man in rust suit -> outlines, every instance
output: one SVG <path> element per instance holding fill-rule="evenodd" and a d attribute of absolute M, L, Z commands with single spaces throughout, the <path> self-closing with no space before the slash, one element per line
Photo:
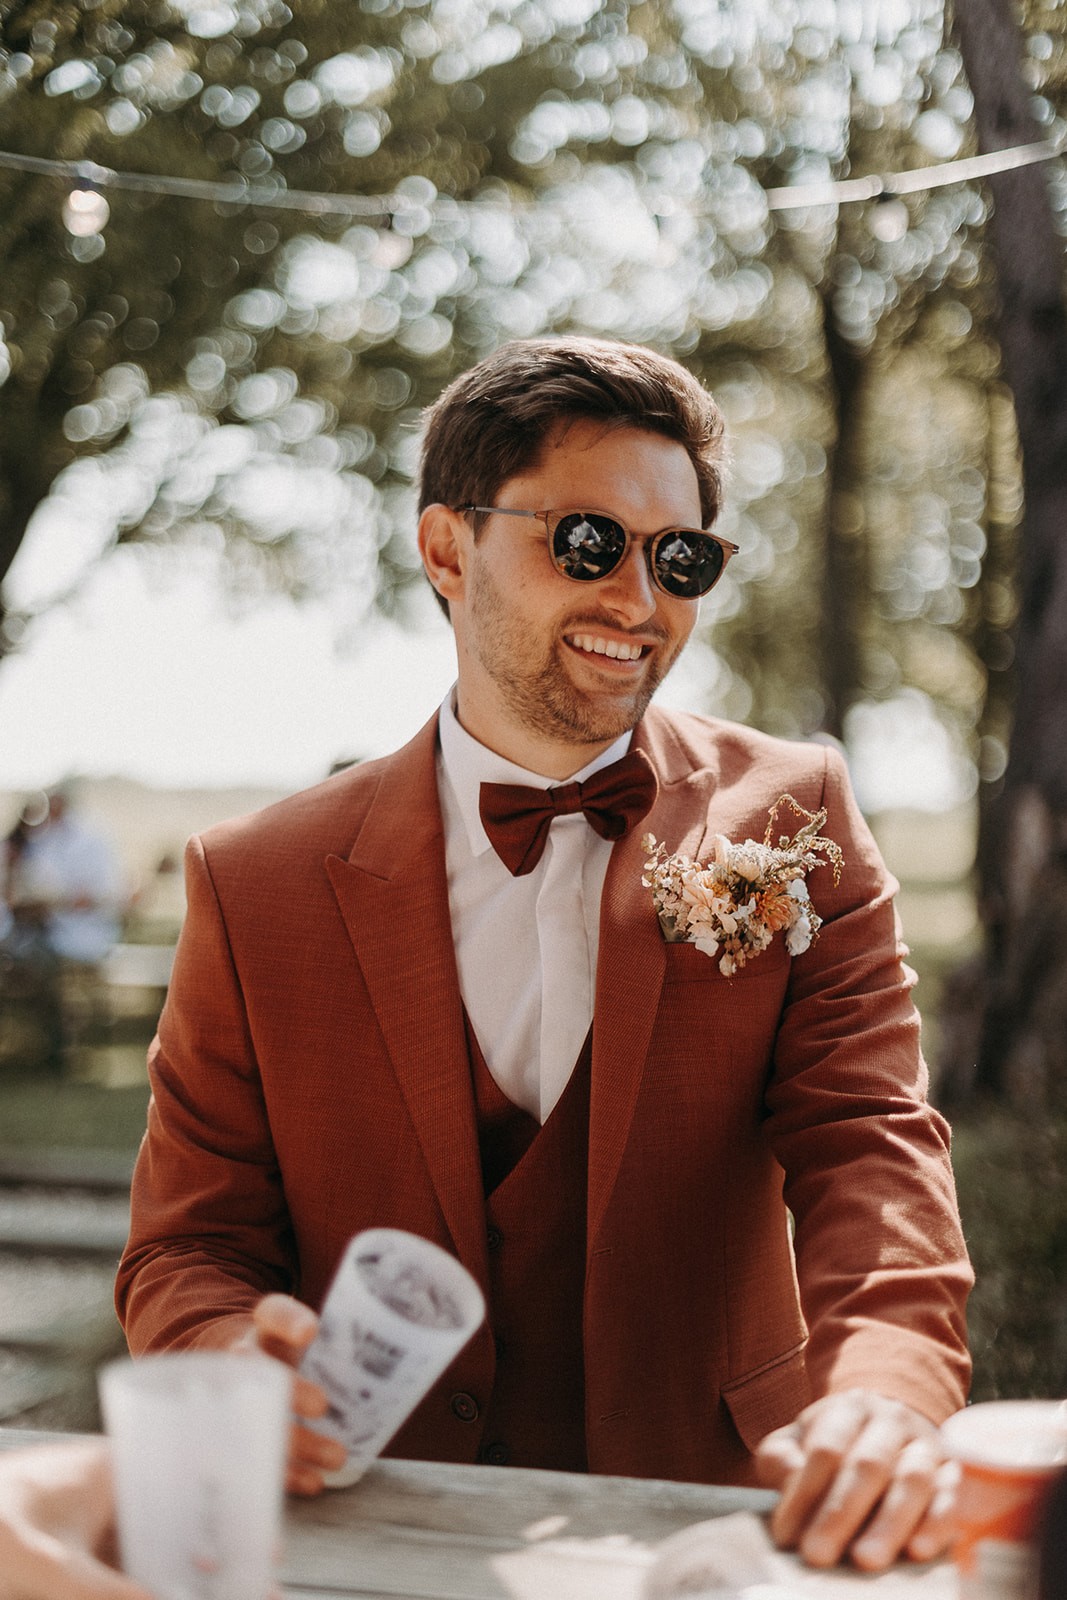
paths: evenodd
<path fill-rule="evenodd" d="M 296 1364 L 346 1240 L 371 1224 L 409 1228 L 453 1250 L 486 1288 L 489 1321 L 393 1441 L 394 1455 L 782 1487 L 775 1536 L 816 1564 L 929 1556 L 944 1545 L 946 1496 L 935 1425 L 965 1401 L 964 1304 L 971 1278 L 957 1218 L 944 1123 L 924 1100 L 925 1076 L 886 870 L 852 799 L 842 759 L 825 745 L 777 741 L 737 726 L 648 707 L 734 547 L 710 533 L 721 499 L 722 423 L 714 401 L 680 366 L 638 348 L 577 339 L 521 341 L 497 352 L 447 389 L 428 416 L 421 475 L 420 554 L 455 632 L 459 680 L 437 716 L 403 750 L 190 842 L 187 860 L 188 915 L 150 1064 L 154 1099 L 133 1188 L 131 1232 L 117 1298 L 132 1350 L 258 1344 Z M 845 864 L 811 870 L 807 887 L 823 929 L 807 950 L 781 933 L 730 976 L 696 943 L 666 942 L 644 875 L 646 834 L 702 860 L 723 841 L 762 840 L 772 805 L 784 794 L 824 820 Z M 289 1486 L 315 1493 L 339 1449 L 295 1419 Z M 295 1410 L 310 1420 L 324 1400 L 300 1380 Z"/>

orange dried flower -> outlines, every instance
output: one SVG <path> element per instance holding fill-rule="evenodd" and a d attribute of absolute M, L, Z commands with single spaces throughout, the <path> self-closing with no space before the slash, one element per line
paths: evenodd
<path fill-rule="evenodd" d="M 795 900 L 782 885 L 774 883 L 756 895 L 757 916 L 771 931 L 778 931 L 790 925 L 795 918 L 797 906 Z"/>

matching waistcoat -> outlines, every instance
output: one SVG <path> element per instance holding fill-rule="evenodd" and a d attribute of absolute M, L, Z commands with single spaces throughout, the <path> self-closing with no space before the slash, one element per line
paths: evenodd
<path fill-rule="evenodd" d="M 467 1032 L 478 1124 L 490 1266 L 489 1320 L 497 1351 L 496 1380 L 485 1412 L 479 1457 L 484 1462 L 571 1471 L 586 1471 L 582 1321 L 586 1244 L 586 1213 L 591 1035 L 587 1037 L 568 1085 L 543 1127 L 510 1101 L 491 1076 L 468 1021 Z"/>

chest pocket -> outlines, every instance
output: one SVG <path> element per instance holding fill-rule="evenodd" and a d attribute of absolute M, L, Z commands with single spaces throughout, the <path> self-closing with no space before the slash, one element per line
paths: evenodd
<path fill-rule="evenodd" d="M 706 954 L 692 943 L 667 943 L 666 948 L 665 983 L 709 983 L 721 988 L 724 1003 L 740 998 L 745 990 L 757 985 L 778 984 L 783 992 L 788 981 L 791 961 L 781 934 L 776 934 L 771 946 L 750 959 L 728 979 L 719 970 L 719 956 Z"/>

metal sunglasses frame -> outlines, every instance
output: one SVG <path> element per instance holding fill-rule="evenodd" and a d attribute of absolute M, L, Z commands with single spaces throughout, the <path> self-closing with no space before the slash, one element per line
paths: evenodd
<path fill-rule="evenodd" d="M 557 571 L 572 581 L 587 583 L 600 581 L 608 577 L 622 565 L 636 538 L 619 518 L 610 513 L 588 509 L 546 510 L 540 511 L 468 504 L 455 508 L 459 514 L 507 515 L 539 520 L 544 523 L 549 554 Z M 650 575 L 655 586 L 672 599 L 701 598 L 712 591 L 721 578 L 731 557 L 740 552 L 740 546 L 708 530 L 674 526 L 662 530 L 645 540 L 635 540 L 643 544 Z M 572 516 L 596 516 L 614 524 L 623 532 L 625 542 L 617 560 L 607 571 L 590 578 L 581 578 L 566 570 L 559 560 L 554 544 L 555 531 L 564 519 Z M 718 545 L 723 554 L 722 565 L 709 586 L 694 595 L 678 594 L 665 586 L 656 571 L 656 554 L 664 540 L 677 535 L 692 536 L 697 535 Z"/>

